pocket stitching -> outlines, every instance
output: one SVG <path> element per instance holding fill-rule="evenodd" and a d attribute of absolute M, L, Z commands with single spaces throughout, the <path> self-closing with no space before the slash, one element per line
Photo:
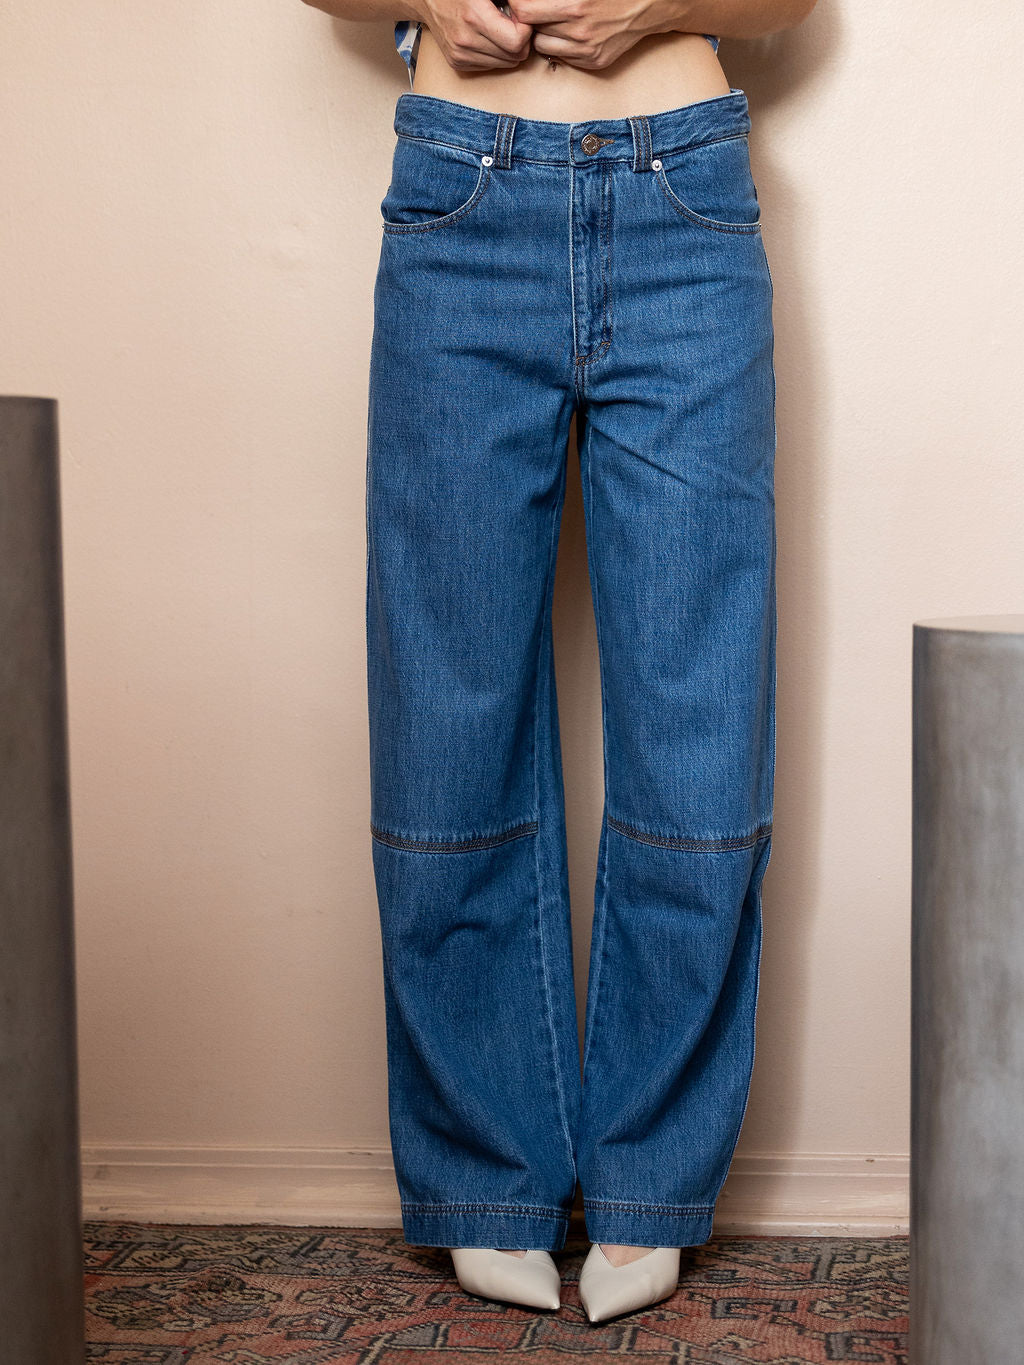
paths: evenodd
<path fill-rule="evenodd" d="M 473 209 L 481 198 L 490 180 L 493 166 L 481 160 L 477 183 L 468 200 L 450 213 L 423 223 L 403 223 L 390 221 L 381 217 L 381 225 L 384 233 L 391 235 L 402 235 L 432 231 L 455 222 Z"/>
<path fill-rule="evenodd" d="M 662 165 L 655 173 L 658 184 L 671 208 L 697 225 L 717 232 L 747 235 L 755 235 L 761 231 L 763 221 L 759 211 L 758 219 L 750 223 L 731 223 L 706 217 L 689 208 L 673 191 L 668 181 L 665 169 Z M 732 140 L 729 137 L 714 141 Z M 737 138 L 744 134 L 735 134 Z M 706 144 L 701 143 L 694 145 L 701 146 Z"/>

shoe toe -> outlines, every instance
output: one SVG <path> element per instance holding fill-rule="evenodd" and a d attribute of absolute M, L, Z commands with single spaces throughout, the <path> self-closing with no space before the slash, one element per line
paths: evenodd
<path fill-rule="evenodd" d="M 658 1247 L 636 1260 L 621 1266 L 611 1265 L 598 1243 L 593 1243 L 580 1271 L 579 1284 L 580 1301 L 590 1322 L 596 1322 L 651 1305 L 671 1295 L 678 1288 L 680 1248 Z"/>
<path fill-rule="evenodd" d="M 499 1249 L 479 1248 L 449 1248 L 459 1285 L 467 1292 L 488 1298 L 543 1309 L 557 1309 L 561 1304 L 559 1270 L 549 1252 L 530 1248 L 523 1257 L 509 1256 Z"/>

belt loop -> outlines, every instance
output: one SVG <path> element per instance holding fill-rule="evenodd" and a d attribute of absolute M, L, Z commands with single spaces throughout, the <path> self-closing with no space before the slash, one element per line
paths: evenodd
<path fill-rule="evenodd" d="M 629 121 L 633 137 L 634 150 L 633 171 L 644 171 L 649 169 L 653 153 L 649 121 L 647 115 L 629 116 Z"/>
<path fill-rule="evenodd" d="M 511 163 L 511 152 L 517 116 L 506 114 L 498 114 L 497 119 L 493 156 L 495 164 L 502 168 L 509 168 Z"/>

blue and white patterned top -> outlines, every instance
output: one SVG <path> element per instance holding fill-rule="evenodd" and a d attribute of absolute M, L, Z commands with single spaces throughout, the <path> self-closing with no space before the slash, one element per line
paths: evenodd
<path fill-rule="evenodd" d="M 395 40 L 397 49 L 408 67 L 410 87 L 413 87 L 415 70 L 422 25 L 420 21 L 408 20 L 395 22 Z M 717 36 L 705 34 L 713 49 L 717 52 L 719 41 Z"/>

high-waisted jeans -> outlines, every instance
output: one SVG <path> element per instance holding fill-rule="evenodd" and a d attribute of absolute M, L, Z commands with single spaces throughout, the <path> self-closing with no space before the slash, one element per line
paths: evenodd
<path fill-rule="evenodd" d="M 390 1127 L 405 1239 L 415 1245 L 561 1249 L 579 1181 L 591 1241 L 678 1247 L 706 1242 L 746 1109 L 752 1064 L 761 944 L 761 884 L 770 852 L 775 754 L 775 386 L 771 282 L 749 157 L 747 95 L 732 92 L 655 114 L 571 123 L 524 119 L 408 92 L 399 96 L 374 303 L 366 483 L 370 835 L 382 934 Z M 562 771 L 551 628 L 553 579 L 574 413 L 600 666 L 604 783 L 581 1067 L 572 963 Z"/>

